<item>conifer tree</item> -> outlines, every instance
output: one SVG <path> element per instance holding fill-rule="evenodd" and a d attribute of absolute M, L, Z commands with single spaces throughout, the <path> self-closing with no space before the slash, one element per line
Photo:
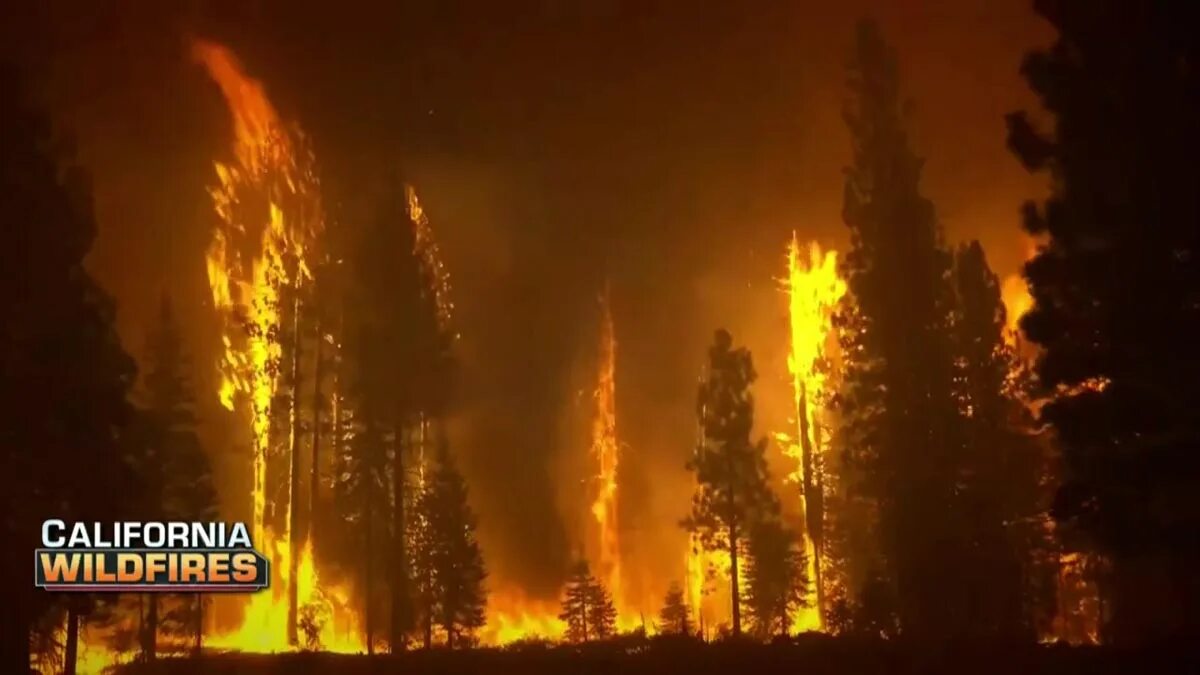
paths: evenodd
<path fill-rule="evenodd" d="M 419 511 L 427 525 L 427 539 L 430 588 L 430 610 L 433 617 L 446 634 L 448 647 L 453 648 L 461 637 L 467 637 L 485 623 L 486 595 L 484 585 L 486 574 L 481 549 L 475 537 L 476 519 L 468 503 L 466 482 L 458 471 L 449 450 L 443 444 L 426 490 L 422 496 Z"/>
<path fill-rule="evenodd" d="M 659 629 L 661 633 L 691 636 L 692 630 L 691 609 L 687 606 L 682 589 L 679 584 L 672 582 L 664 598 L 664 603 L 659 616 Z"/>
<path fill-rule="evenodd" d="M 588 622 L 592 635 L 599 640 L 606 639 L 616 634 L 616 612 L 611 595 L 603 585 L 596 580 L 590 590 L 588 608 Z"/>
<path fill-rule="evenodd" d="M 772 517 L 778 510 L 778 504 L 768 485 L 768 476 L 765 457 L 766 438 L 751 442 L 754 414 L 754 399 L 750 389 L 756 377 L 750 353 L 746 348 L 734 348 L 732 337 L 726 330 L 718 330 L 709 351 L 706 378 L 699 386 L 697 409 L 703 434 L 700 445 L 687 467 L 695 473 L 698 485 L 690 514 L 683 522 L 684 527 L 697 535 L 706 550 L 727 552 L 730 560 L 730 585 L 733 613 L 733 635 L 741 635 L 741 613 L 739 564 L 745 539 L 751 527 L 760 519 Z"/>
<path fill-rule="evenodd" d="M 747 549 L 743 603 L 758 637 L 763 638 L 773 635 L 788 635 L 794 612 L 807 605 L 806 596 L 810 581 L 807 576 L 805 553 L 793 533 L 787 531 L 776 519 L 756 522 L 749 532 Z"/>
<path fill-rule="evenodd" d="M 610 597 L 607 591 L 592 575 L 587 560 L 579 560 L 573 567 L 565 588 L 561 611 L 559 618 L 567 624 L 567 639 L 573 642 L 587 642 L 593 639 L 603 639 L 614 634 L 616 614 Z"/>
<path fill-rule="evenodd" d="M 881 551 L 895 588 L 904 632 L 917 637 L 936 637 L 960 629 L 970 601 L 962 576 L 970 571 L 960 564 L 965 546 L 954 492 L 962 446 L 952 385 L 952 350 L 948 326 L 953 300 L 947 279 L 951 261 L 931 204 L 919 191 L 922 161 L 912 152 L 902 121 L 896 58 L 874 24 L 865 20 L 858 27 L 850 74 L 851 97 L 845 116 L 853 141 L 853 162 L 847 170 L 843 214 L 852 245 L 842 267 L 855 308 L 846 318 L 842 334 L 847 362 L 842 398 L 843 437 L 853 462 L 862 467 L 865 493 L 873 498 L 880 519 Z"/>
<path fill-rule="evenodd" d="M 1054 549 L 1048 538 L 1046 478 L 1050 471 L 1047 456 L 1035 435 L 1033 420 L 1020 396 L 1028 386 L 1016 350 L 1005 341 L 1006 312 L 1001 296 L 999 280 L 989 268 L 981 244 L 973 241 L 956 249 L 952 277 L 956 300 L 954 335 L 956 359 L 956 394 L 962 419 L 964 444 L 959 494 L 969 544 L 973 611 L 966 624 L 979 636 L 1035 639 L 1055 605 L 1050 591 L 1057 571 L 1050 561 Z"/>
<path fill-rule="evenodd" d="M 216 493 L 213 484 L 210 463 L 197 435 L 193 393 L 190 380 L 190 367 L 169 299 L 165 297 L 161 301 L 157 322 L 148 339 L 148 366 L 145 377 L 146 408 L 139 416 L 145 428 L 145 454 L 136 461 L 148 491 L 148 513 L 154 513 L 161 519 L 187 522 L 213 520 L 217 515 Z M 196 595 L 174 605 L 166 619 L 173 632 L 193 634 L 197 652 L 202 642 L 202 596 Z M 143 633 L 142 650 L 147 659 L 153 660 L 157 653 L 160 595 L 152 593 L 146 598 L 148 607 Z"/>
<path fill-rule="evenodd" d="M 28 581 L 28 551 L 36 546 L 40 521 L 50 513 L 68 520 L 120 520 L 142 488 L 129 468 L 125 436 L 132 412 L 127 396 L 134 380 L 134 364 L 121 347 L 113 324 L 114 306 L 82 265 L 96 232 L 88 181 L 63 145 L 54 140 L 48 117 L 25 106 L 25 93 L 14 74 L 0 66 L 0 312 L 5 318 L 0 338 L 0 534 L 8 544 L 0 554 L 0 604 L 4 609 L 4 629 L 0 634 L 0 672 L 27 672 L 30 662 L 30 629 L 50 606 L 65 599 L 36 591 Z M 68 612 L 65 672 L 74 673 L 81 608 L 73 602 Z"/>
<path fill-rule="evenodd" d="M 1042 392 L 1053 398 L 1041 411 L 1061 445 L 1064 473 L 1053 511 L 1070 548 L 1107 558 L 1110 571 L 1101 583 L 1111 620 L 1105 631 L 1114 642 L 1137 642 L 1200 635 L 1200 590 L 1194 574 L 1200 563 L 1200 460 L 1200 418 L 1194 412 L 1200 396 L 1200 362 L 1195 357 L 1200 331 L 1196 184 L 1200 183 L 1200 113 L 1195 6 L 1191 3 L 1064 0 L 1037 0 L 1035 10 L 1059 31 L 1055 43 L 1026 57 L 1021 73 L 1053 117 L 1053 128 L 1040 132 L 1023 113 L 1010 115 L 1010 147 L 1030 170 L 1048 174 L 1053 192 L 1042 204 L 1026 204 L 1024 228 L 1043 243 L 1024 269 L 1035 304 L 1021 322 L 1027 338 L 1042 347 L 1036 369 Z"/>

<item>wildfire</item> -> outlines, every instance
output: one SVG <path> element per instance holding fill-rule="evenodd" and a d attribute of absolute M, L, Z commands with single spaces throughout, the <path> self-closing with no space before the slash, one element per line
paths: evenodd
<path fill-rule="evenodd" d="M 798 611 L 791 622 L 793 631 L 819 630 L 821 626 L 820 514 L 812 512 L 820 508 L 814 504 L 823 489 L 821 457 L 825 446 L 821 433 L 824 423 L 822 416 L 828 378 L 827 349 L 834 337 L 832 322 L 836 306 L 846 291 L 846 283 L 838 276 L 836 252 L 823 252 L 815 242 L 808 247 L 807 260 L 794 233 L 787 250 L 787 277 L 781 281 L 788 300 L 789 333 L 788 369 L 791 377 L 794 417 L 789 421 L 796 426 L 792 431 L 777 434 L 786 456 L 795 461 L 795 467 L 786 478 L 799 486 L 799 506 L 806 526 L 804 540 L 807 555 L 811 588 L 808 606 Z"/>
<path fill-rule="evenodd" d="M 617 525 L 617 473 L 619 458 L 619 450 L 616 431 L 615 390 L 615 368 L 616 346 L 608 289 L 600 298 L 601 318 L 597 383 L 594 395 L 596 406 L 593 424 L 591 450 L 597 465 L 597 490 L 591 509 L 595 520 L 598 539 L 598 574 L 617 602 L 621 602 L 621 583 L 620 546 Z"/>
<path fill-rule="evenodd" d="M 279 440 L 280 429 L 272 429 L 272 408 L 279 386 L 285 352 L 280 340 L 282 331 L 292 330 L 300 309 L 297 291 L 312 281 L 308 262 L 324 224 L 313 158 L 298 128 L 285 128 L 260 83 L 246 76 L 235 56 L 223 46 L 198 40 L 192 44 L 192 55 L 220 88 L 230 110 L 234 129 L 234 164 L 214 163 L 218 182 L 210 191 L 219 221 L 206 256 L 206 267 L 215 308 L 223 319 L 220 401 L 228 409 L 246 414 L 252 436 L 253 466 L 252 500 L 254 541 L 271 558 L 276 584 L 250 597 L 239 629 L 207 640 L 211 646 L 252 651 L 281 651 L 295 648 L 296 618 L 289 615 L 289 595 L 294 587 L 299 607 L 316 624 L 308 631 L 317 635 L 322 649 L 337 651 L 363 651 L 353 612 L 336 611 L 347 602 L 345 589 L 320 589 L 310 541 L 303 549 L 292 575 L 292 511 L 288 508 L 283 532 L 276 532 L 266 521 L 266 472 L 273 441 L 295 452 L 295 415 Z M 293 319 L 284 326 L 283 315 L 289 310 Z"/>

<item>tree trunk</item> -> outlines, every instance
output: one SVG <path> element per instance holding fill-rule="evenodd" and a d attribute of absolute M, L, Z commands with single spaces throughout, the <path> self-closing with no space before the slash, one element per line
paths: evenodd
<path fill-rule="evenodd" d="M 733 637 L 739 637 L 741 633 L 740 588 L 736 523 L 731 523 L 729 530 L 729 546 L 731 581 L 731 593 L 733 633 Z"/>
<path fill-rule="evenodd" d="M 822 500 L 820 478 L 816 471 L 815 446 L 808 436 L 816 434 L 808 420 L 808 404 L 806 387 L 802 382 L 798 406 L 796 413 L 799 421 L 802 456 L 802 476 L 804 496 L 804 519 L 807 535 L 812 545 L 815 593 L 817 597 L 816 605 L 819 625 L 823 625 L 822 601 L 823 597 L 821 561 L 822 539 Z"/>
<path fill-rule="evenodd" d="M 735 491 L 737 483 L 734 464 L 732 454 L 727 451 L 729 480 L 728 489 L 728 542 L 730 559 L 732 619 L 733 637 L 740 637 L 741 630 L 740 585 L 738 561 L 738 521 L 736 507 Z"/>
<path fill-rule="evenodd" d="M 319 490 L 319 450 L 321 430 L 322 404 L 321 388 L 322 382 L 323 363 L 322 346 L 324 342 L 319 310 L 317 311 L 316 333 L 313 379 L 311 453 L 310 480 L 310 491 L 308 507 L 308 521 L 307 536 L 309 544 L 315 550 L 316 513 L 318 504 Z"/>
<path fill-rule="evenodd" d="M 298 524 L 300 481 L 299 422 L 300 374 L 300 311 L 298 289 L 294 289 L 292 339 L 291 349 L 290 446 L 290 473 L 288 531 L 290 553 L 289 566 L 287 630 L 288 645 L 294 646 L 298 644 L 297 620 L 298 616 L 298 566 L 300 555 L 300 541 Z"/>
<path fill-rule="evenodd" d="M 391 617 L 390 648 L 392 653 L 397 653 L 403 650 L 405 646 L 404 633 L 408 626 L 409 575 L 406 542 L 405 500 L 406 489 L 404 455 L 406 442 L 404 424 L 405 415 L 399 414 L 394 429 L 393 476 L 393 509 L 392 560 L 394 573 L 391 598 Z"/>
<path fill-rule="evenodd" d="M 143 646 L 142 646 L 144 658 L 148 661 L 154 661 L 157 656 L 157 634 L 159 618 L 158 613 L 159 601 L 157 593 L 149 593 L 147 599 L 148 607 L 143 635 Z"/>
<path fill-rule="evenodd" d="M 77 667 L 78 653 L 79 616 L 78 605 L 74 597 L 68 600 L 66 636 L 66 641 L 64 653 L 64 675 L 75 675 Z"/>
<path fill-rule="evenodd" d="M 368 655 L 372 655 L 374 651 L 374 637 L 373 586 L 372 576 L 373 538 L 372 534 L 374 503 L 374 483 L 375 477 L 369 468 L 366 473 L 366 490 L 364 514 L 365 540 L 365 554 L 364 558 L 365 570 L 365 585 L 364 608 L 366 641 Z"/>

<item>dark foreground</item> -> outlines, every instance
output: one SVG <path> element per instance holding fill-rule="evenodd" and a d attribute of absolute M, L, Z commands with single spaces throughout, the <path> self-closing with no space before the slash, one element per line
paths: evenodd
<path fill-rule="evenodd" d="M 1136 650 L 1055 646 L 945 646 L 935 649 L 895 644 L 804 636 L 791 642 L 770 644 L 705 644 L 653 640 L 636 644 L 571 647 L 530 646 L 462 651 L 417 651 L 395 657 L 306 653 L 270 655 L 225 654 L 195 659 L 161 660 L 155 664 L 126 666 L 121 675 L 198 675 L 216 673 L 235 675 L 362 675 L 378 673 L 403 673 L 407 675 L 448 675 L 460 673 L 542 675 L 632 674 L 661 675 L 672 673 L 738 675 L 743 673 L 815 675 L 862 675 L 903 673 L 1024 675 L 1090 673 L 1200 673 L 1200 658 L 1195 644 Z"/>

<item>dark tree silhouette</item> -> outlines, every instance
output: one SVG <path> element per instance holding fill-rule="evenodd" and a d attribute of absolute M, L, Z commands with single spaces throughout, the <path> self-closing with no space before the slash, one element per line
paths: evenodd
<path fill-rule="evenodd" d="M 761 638 L 777 635 L 787 635 L 790 629 L 792 616 L 795 611 L 807 605 L 806 596 L 809 586 L 806 555 L 795 535 L 787 530 L 775 519 L 756 522 L 748 533 L 743 605 L 752 622 L 755 634 Z"/>
<path fill-rule="evenodd" d="M 55 144 L 47 117 L 24 106 L 24 93 L 14 74 L 0 67 L 0 312 L 5 318 L 0 334 L 0 501 L 0 533 L 6 543 L 0 557 L 0 604 L 3 608 L 5 629 L 0 632 L 1 672 L 27 672 L 30 662 L 30 627 L 58 597 L 35 591 L 29 581 L 29 551 L 38 546 L 40 521 L 51 514 L 67 519 L 96 520 L 119 519 L 123 506 L 137 498 L 140 488 L 128 464 L 122 434 L 132 418 L 127 396 L 134 379 L 134 364 L 121 347 L 113 326 L 113 304 L 84 269 L 83 262 L 96 232 L 86 177 L 61 145 Z M 74 673 L 78 626 L 84 603 L 72 602 L 68 607 L 66 670 Z"/>
<path fill-rule="evenodd" d="M 615 611 L 608 593 L 592 575 L 586 560 L 579 560 L 573 567 L 565 588 L 561 611 L 559 618 L 567 624 L 567 639 L 573 642 L 587 642 L 593 639 L 602 639 L 612 635 L 615 628 Z"/>
<path fill-rule="evenodd" d="M 1021 323 L 1027 338 L 1043 347 L 1036 368 L 1043 392 L 1055 397 L 1043 408 L 1042 418 L 1052 426 L 1062 446 L 1064 477 L 1053 509 L 1069 546 L 1108 557 L 1112 575 L 1101 584 L 1111 613 L 1110 638 L 1121 643 L 1200 633 L 1200 591 L 1195 572 L 1200 561 L 1200 459 L 1200 419 L 1194 409 L 1200 397 L 1200 328 L 1197 224 L 1200 220 L 1196 186 L 1200 181 L 1200 81 L 1197 74 L 1196 9 L 1191 3 L 1039 0 L 1034 8 L 1059 31 L 1055 44 L 1027 56 L 1021 71 L 1055 121 L 1052 131 L 1038 132 L 1022 112 L 1009 116 L 1010 147 L 1029 169 L 1050 174 L 1053 192 L 1044 203 L 1025 205 L 1024 229 L 1042 241 L 1038 254 L 1025 267 L 1035 304 Z"/>
<path fill-rule="evenodd" d="M 429 609 L 434 620 L 446 633 L 448 647 L 453 648 L 461 637 L 468 637 L 485 622 L 486 594 L 484 587 L 486 575 L 481 549 L 475 537 L 476 519 L 467 501 L 467 485 L 454 463 L 452 455 L 444 445 L 439 452 L 436 467 L 432 470 L 427 488 L 421 498 L 418 508 L 428 534 L 424 545 L 427 549 L 428 570 L 430 605 Z"/>
<path fill-rule="evenodd" d="M 391 496 L 389 569 L 390 617 L 389 643 L 393 652 L 403 649 L 415 624 L 411 555 L 407 540 L 411 532 L 408 511 L 416 501 L 409 484 L 415 468 L 412 455 L 413 432 L 422 414 L 437 409 L 443 403 L 449 341 L 440 324 L 436 299 L 430 289 L 430 272 L 425 269 L 418 247 L 417 224 L 412 218 L 404 184 L 386 180 L 373 218 L 363 230 L 351 268 L 356 276 L 351 294 L 356 323 L 348 357 L 353 369 L 353 385 L 360 424 L 373 426 L 374 439 L 387 444 Z"/>
<path fill-rule="evenodd" d="M 734 636 L 741 635 L 741 615 L 739 562 L 745 538 L 751 526 L 760 519 L 774 515 L 778 510 L 778 504 L 768 485 L 768 475 L 765 457 L 766 438 L 753 443 L 750 437 L 754 419 L 754 400 L 750 388 L 756 377 L 750 352 L 744 348 L 734 348 L 732 337 L 726 330 L 718 330 L 709 351 L 706 378 L 699 386 L 697 405 L 703 437 L 688 468 L 695 473 L 698 485 L 690 514 L 683 523 L 684 527 L 698 535 L 701 543 L 708 550 L 728 552 L 730 559 L 730 582 Z"/>
<path fill-rule="evenodd" d="M 693 633 L 691 614 L 691 610 L 686 603 L 683 590 L 678 583 L 672 583 L 664 598 L 664 604 L 659 617 L 659 629 L 661 633 L 689 636 Z"/>
<path fill-rule="evenodd" d="M 197 434 L 189 364 L 168 297 L 163 297 L 156 324 L 148 339 L 148 365 L 144 380 L 145 408 L 138 416 L 144 438 L 144 455 L 135 458 L 135 464 L 147 488 L 146 515 L 152 514 L 161 520 L 204 521 L 217 518 L 217 504 L 210 463 Z M 200 649 L 202 638 L 202 596 L 196 595 L 175 604 L 166 618 L 172 633 L 192 633 L 196 651 Z M 148 660 L 156 659 L 160 598 L 158 594 L 152 593 L 147 595 L 147 608 L 142 637 L 142 652 Z"/>
<path fill-rule="evenodd" d="M 847 170 L 843 215 L 852 245 L 842 267 L 856 310 L 844 319 L 844 353 L 848 355 L 842 403 L 847 427 L 843 431 L 850 454 L 866 475 L 864 489 L 877 503 L 882 554 L 895 587 L 904 633 L 919 638 L 933 638 L 962 629 L 970 600 L 962 578 L 967 569 L 961 565 L 963 544 L 954 489 L 961 445 L 956 429 L 958 416 L 952 391 L 952 356 L 948 324 L 952 299 L 947 278 L 951 262 L 931 203 L 919 191 L 922 161 L 912 152 L 902 119 L 896 57 L 873 22 L 859 23 L 849 77 L 851 96 L 845 116 L 853 142 L 853 163 Z"/>
<path fill-rule="evenodd" d="M 998 279 L 988 266 L 983 249 L 977 241 L 957 248 L 952 276 L 956 299 L 954 330 L 956 362 L 956 390 L 965 438 L 958 498 L 968 541 L 971 595 L 974 599 L 966 626 L 980 637 L 995 636 L 1032 640 L 1048 628 L 1053 616 L 1057 550 L 1051 539 L 1047 515 L 1050 468 L 1044 445 L 1034 432 L 1032 417 L 1020 397 L 1029 386 L 1015 349 L 1005 341 L 1006 314 Z"/>

